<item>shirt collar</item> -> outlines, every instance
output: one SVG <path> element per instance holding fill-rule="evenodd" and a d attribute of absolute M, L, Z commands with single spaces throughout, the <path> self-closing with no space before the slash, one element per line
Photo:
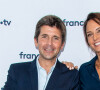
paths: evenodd
<path fill-rule="evenodd" d="M 95 66 L 95 61 L 96 61 L 98 57 L 96 55 L 89 63 L 89 65 Z"/>
<path fill-rule="evenodd" d="M 36 63 L 38 71 L 39 70 L 44 69 L 44 68 L 40 66 L 39 61 L 39 57 L 37 57 Z M 54 69 L 56 65 L 57 61 L 57 58 L 55 63 L 51 68 L 49 73 L 51 73 Z"/>

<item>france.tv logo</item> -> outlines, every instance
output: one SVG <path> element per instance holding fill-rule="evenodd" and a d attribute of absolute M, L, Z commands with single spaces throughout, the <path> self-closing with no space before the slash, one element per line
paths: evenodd
<path fill-rule="evenodd" d="M 39 55 L 33 54 L 26 54 L 22 52 L 20 52 L 19 57 L 20 55 L 20 59 L 34 59 Z"/>
<path fill-rule="evenodd" d="M 64 22 L 66 26 L 83 26 L 84 25 L 84 21 L 68 21 L 65 19 L 63 19 L 63 23 Z"/>
<path fill-rule="evenodd" d="M 11 23 L 12 22 L 5 19 L 2 21 L 0 21 L 0 25 L 10 26 Z"/>

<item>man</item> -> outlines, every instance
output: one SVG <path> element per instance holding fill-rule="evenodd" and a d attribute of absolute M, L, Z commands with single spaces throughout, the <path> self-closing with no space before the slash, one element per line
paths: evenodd
<path fill-rule="evenodd" d="M 64 46 L 66 38 L 66 28 L 64 24 L 61 19 L 56 16 L 52 15 L 48 15 L 40 19 L 38 23 L 37 24 L 34 39 L 36 48 L 39 50 L 39 55 L 34 61 L 30 62 L 22 63 L 12 64 L 9 70 L 8 75 L 7 81 L 4 87 L 4 90 L 78 90 L 79 86 L 78 80 L 79 81 L 78 71 L 74 69 L 75 70 L 69 70 L 64 64 L 60 63 L 57 59 L 57 55 L 59 54 L 60 50 L 62 50 Z"/>

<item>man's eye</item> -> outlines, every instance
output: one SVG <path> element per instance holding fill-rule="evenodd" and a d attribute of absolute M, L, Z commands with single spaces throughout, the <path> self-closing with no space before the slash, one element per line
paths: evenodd
<path fill-rule="evenodd" d="M 59 38 L 58 37 L 54 37 L 55 40 L 59 40 Z"/>
<path fill-rule="evenodd" d="M 42 38 L 46 38 L 48 36 L 44 35 L 43 34 Z"/>

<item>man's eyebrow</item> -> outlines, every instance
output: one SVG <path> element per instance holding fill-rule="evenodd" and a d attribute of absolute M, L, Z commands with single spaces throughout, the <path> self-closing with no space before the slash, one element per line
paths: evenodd
<path fill-rule="evenodd" d="M 55 35 L 53 36 L 59 38 L 61 38 L 59 36 Z"/>
<path fill-rule="evenodd" d="M 40 36 L 46 36 L 48 34 L 43 34 Z"/>

